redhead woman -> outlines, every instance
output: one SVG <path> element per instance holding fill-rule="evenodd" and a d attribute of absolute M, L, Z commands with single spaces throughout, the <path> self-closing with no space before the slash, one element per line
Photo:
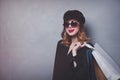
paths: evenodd
<path fill-rule="evenodd" d="M 69 10 L 64 14 L 63 19 L 64 21 L 63 26 L 62 39 L 58 42 L 56 52 L 55 62 L 54 67 L 53 76 L 53 80 L 106 80 L 105 76 L 104 75 L 100 69 L 91 53 L 92 53 L 92 49 L 85 46 L 83 45 L 86 43 L 91 45 L 92 47 L 92 44 L 90 44 L 90 39 L 87 37 L 85 31 L 84 33 L 84 28 L 85 18 L 81 11 L 75 10 Z"/>

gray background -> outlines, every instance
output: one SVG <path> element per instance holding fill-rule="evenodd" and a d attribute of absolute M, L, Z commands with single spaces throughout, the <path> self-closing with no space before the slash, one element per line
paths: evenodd
<path fill-rule="evenodd" d="M 119 29 L 120 21 L 120 0 L 67 0 L 57 0 L 59 1 L 51 0 L 19 0 L 0 0 L 0 80 L 51 80 L 52 76 L 54 61 L 55 54 L 57 41 L 61 39 L 61 33 L 63 28 L 62 23 L 63 25 L 63 21 L 62 19 L 64 12 L 70 9 L 76 9 L 82 11 L 86 18 L 86 31 L 91 34 L 89 35 L 92 39 L 95 42 L 99 43 L 102 48 L 114 59 L 119 66 L 120 66 L 120 44 L 120 36 L 120 27 Z"/>

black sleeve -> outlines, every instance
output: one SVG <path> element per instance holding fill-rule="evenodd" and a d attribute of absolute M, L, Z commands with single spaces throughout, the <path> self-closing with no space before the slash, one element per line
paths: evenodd
<path fill-rule="evenodd" d="M 56 52 L 55 60 L 54 64 L 54 68 L 52 80 L 70 80 L 71 76 L 70 77 L 71 72 L 70 65 L 72 57 L 71 59 L 72 56 L 68 55 L 67 56 L 68 47 L 67 47 L 60 43 L 62 42 L 60 40 L 57 45 Z"/>
<path fill-rule="evenodd" d="M 56 49 L 56 53 L 54 63 L 53 75 L 52 80 L 56 80 L 58 72 L 58 63 L 57 65 L 59 58 L 59 53 L 58 55 L 60 42 L 58 42 L 57 45 Z"/>

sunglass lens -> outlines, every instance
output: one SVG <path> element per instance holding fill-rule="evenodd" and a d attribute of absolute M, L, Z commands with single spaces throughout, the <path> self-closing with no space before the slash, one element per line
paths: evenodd
<path fill-rule="evenodd" d="M 76 22 L 71 22 L 71 26 L 74 27 L 75 27 L 79 24 Z"/>
<path fill-rule="evenodd" d="M 71 25 L 71 27 L 75 27 L 80 23 L 75 22 L 77 21 L 73 21 L 70 23 L 66 22 L 62 25 L 66 28 L 70 27 L 68 26 Z"/>
<path fill-rule="evenodd" d="M 64 23 L 63 26 L 67 28 L 68 26 L 69 28 L 69 23 Z"/>

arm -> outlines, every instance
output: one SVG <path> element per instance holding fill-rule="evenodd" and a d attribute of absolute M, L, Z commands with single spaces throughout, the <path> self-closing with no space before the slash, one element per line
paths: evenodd
<path fill-rule="evenodd" d="M 60 46 L 60 40 L 57 44 L 56 52 L 54 64 L 54 67 L 52 80 L 58 80 L 57 77 L 58 79 L 59 69 L 59 58 Z"/>

